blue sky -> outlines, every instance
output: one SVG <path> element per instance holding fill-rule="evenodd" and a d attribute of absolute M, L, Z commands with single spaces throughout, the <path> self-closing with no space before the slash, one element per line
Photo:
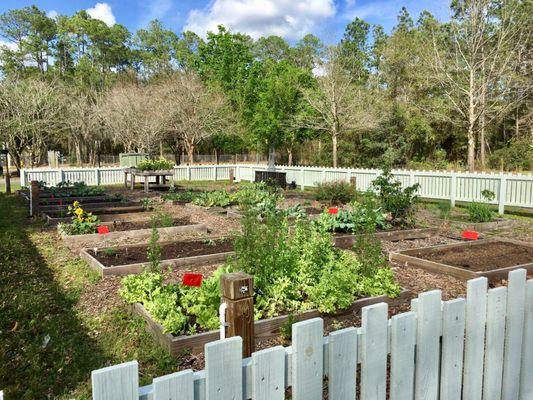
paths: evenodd
<path fill-rule="evenodd" d="M 1 0 L 0 5 L 0 12 L 33 4 L 53 15 L 57 13 L 69 15 L 80 9 L 87 9 L 92 16 L 103 20 L 109 24 L 116 22 L 124 25 L 133 32 L 143 27 L 152 19 L 156 18 L 162 20 L 166 26 L 177 32 L 187 29 L 204 36 L 207 30 L 211 30 L 219 24 L 223 24 L 235 30 L 249 34 L 254 38 L 271 34 L 277 34 L 291 41 L 297 40 L 306 33 L 312 33 L 320 37 L 327 43 L 332 43 L 338 40 L 348 22 L 358 16 L 373 24 L 382 24 L 388 32 L 395 25 L 398 12 L 402 6 L 406 6 L 415 20 L 421 11 L 426 9 L 441 19 L 449 19 L 448 0 L 259 0 L 80 0 L 76 1 L 58 0 Z"/>

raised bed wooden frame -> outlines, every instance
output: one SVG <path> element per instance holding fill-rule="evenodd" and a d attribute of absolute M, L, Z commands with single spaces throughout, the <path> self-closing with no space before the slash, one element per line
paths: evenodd
<path fill-rule="evenodd" d="M 415 229 L 410 229 L 378 232 L 370 234 L 359 234 L 355 235 L 351 234 L 334 236 L 334 244 L 340 247 L 348 247 L 353 246 L 358 237 L 373 236 L 382 240 L 393 241 L 421 239 L 429 238 L 438 234 L 439 232 L 438 228 L 417 228 Z"/>
<path fill-rule="evenodd" d="M 149 214 L 142 205 L 133 205 L 132 206 L 114 207 L 109 207 L 109 209 L 103 208 L 92 210 L 90 208 L 86 210 L 98 216 L 101 222 L 121 220 L 139 220 L 137 219 L 129 218 L 137 215 L 146 217 Z M 45 211 L 41 215 L 47 225 L 56 225 L 59 223 L 67 223 L 71 221 L 71 216 L 59 217 L 54 217 L 50 211 Z"/>
<path fill-rule="evenodd" d="M 73 235 L 59 234 L 69 248 L 89 247 L 99 245 L 107 241 L 126 240 L 134 239 L 139 241 L 150 239 L 152 232 L 151 228 L 132 230 L 111 232 L 104 235 L 98 234 Z M 195 224 L 169 227 L 157 228 L 160 237 L 166 237 L 188 233 L 207 233 L 207 226 L 202 223 Z"/>
<path fill-rule="evenodd" d="M 513 227 L 515 223 L 515 220 L 503 218 L 495 218 L 494 220 L 487 222 L 476 223 L 465 221 L 450 220 L 451 224 L 465 230 L 473 230 L 479 232 L 485 232 L 493 230 L 504 229 Z"/>
<path fill-rule="evenodd" d="M 391 252 L 389 255 L 390 262 L 396 262 L 411 267 L 421 268 L 430 272 L 450 275 L 463 280 L 467 280 L 479 277 L 486 277 L 491 281 L 498 280 L 506 277 L 510 271 L 521 268 L 526 269 L 528 273 L 533 273 L 533 262 L 525 264 L 496 269 L 489 271 L 470 271 L 464 268 L 453 266 L 432 261 L 410 255 L 413 252 L 425 252 L 429 253 L 436 249 L 451 249 L 463 247 L 473 247 L 493 242 L 503 242 L 512 243 L 523 246 L 533 247 L 533 244 L 528 243 L 505 238 L 491 238 L 481 240 L 433 246 L 415 249 L 410 249 L 397 252 Z"/>
<path fill-rule="evenodd" d="M 219 339 L 220 335 L 219 331 L 212 331 L 191 335 L 184 335 L 178 336 L 166 333 L 161 325 L 153 319 L 146 309 L 141 304 L 137 303 L 130 306 L 130 311 L 144 319 L 147 323 L 147 329 L 162 347 L 173 356 L 178 357 L 188 351 L 199 352 L 203 352 L 205 344 Z M 254 332 L 256 341 L 270 339 L 278 336 L 280 328 L 287 324 L 290 317 L 286 315 L 276 317 L 264 320 L 255 321 Z M 343 316 L 358 312 L 362 308 L 369 305 L 384 302 L 391 304 L 408 299 L 412 293 L 409 290 L 403 289 L 397 298 L 392 299 L 385 295 L 381 296 L 363 298 L 357 300 L 348 308 L 338 312 L 333 316 Z M 293 316 L 294 322 L 306 320 L 322 316 L 318 310 L 314 309 Z"/>
<path fill-rule="evenodd" d="M 140 274 L 149 264 L 150 262 L 130 264 L 108 267 L 105 266 L 89 253 L 90 248 L 85 248 L 80 251 L 80 256 L 87 261 L 90 267 L 99 273 L 102 277 L 114 275 L 122 276 L 132 274 Z M 234 255 L 234 252 L 226 252 L 222 253 L 218 253 L 164 260 L 161 260 L 161 266 L 186 267 L 201 264 L 225 262 L 229 257 Z M 128 247 L 130 248 L 138 245 L 127 246 L 111 247 L 117 249 Z M 163 245 L 166 243 L 160 243 Z"/>

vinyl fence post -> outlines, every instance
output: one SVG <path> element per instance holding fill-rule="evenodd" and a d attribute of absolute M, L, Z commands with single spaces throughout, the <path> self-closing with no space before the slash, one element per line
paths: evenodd
<path fill-rule="evenodd" d="M 302 168 L 300 169 L 301 175 L 301 189 L 302 191 L 305 190 L 305 173 L 304 168 Z"/>
<path fill-rule="evenodd" d="M 221 275 L 220 282 L 222 297 L 222 302 L 225 302 L 227 306 L 226 311 L 226 338 L 237 336 L 241 337 L 243 341 L 243 357 L 250 357 L 255 350 L 254 321 L 253 276 L 240 272 Z"/>
<path fill-rule="evenodd" d="M 456 190 L 457 180 L 457 176 L 455 171 L 452 171 L 451 175 L 450 188 L 450 201 L 451 207 L 455 207 L 456 199 Z"/>
<path fill-rule="evenodd" d="M 499 194 L 498 203 L 498 212 L 501 216 L 502 215 L 504 214 L 505 206 L 507 195 L 506 197 L 507 191 L 507 180 L 505 176 L 506 175 L 501 175 L 500 180 Z"/>
<path fill-rule="evenodd" d="M 95 170 L 95 182 L 96 186 L 100 186 L 100 170 L 101 169 L 97 168 Z"/>
<path fill-rule="evenodd" d="M 217 165 L 214 165 L 213 167 L 213 171 L 214 181 L 217 181 L 217 174 L 218 168 L 217 170 Z"/>

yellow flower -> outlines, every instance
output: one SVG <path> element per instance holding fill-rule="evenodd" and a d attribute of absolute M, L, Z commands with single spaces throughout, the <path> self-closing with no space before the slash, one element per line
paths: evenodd
<path fill-rule="evenodd" d="M 75 211 L 75 214 L 79 216 L 77 217 L 81 217 L 82 216 L 84 212 L 83 209 L 79 208 L 78 207 Z"/>
<path fill-rule="evenodd" d="M 79 207 L 79 201 L 74 201 L 73 205 L 75 208 Z"/>

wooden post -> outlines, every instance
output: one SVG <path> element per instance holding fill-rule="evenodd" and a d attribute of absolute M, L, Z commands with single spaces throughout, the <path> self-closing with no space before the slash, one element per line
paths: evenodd
<path fill-rule="evenodd" d="M 30 216 L 34 217 L 38 217 L 39 213 L 40 193 L 40 191 L 39 182 L 34 180 L 31 183 L 30 192 L 31 190 L 30 197 Z"/>
<path fill-rule="evenodd" d="M 350 179 L 350 183 L 355 189 L 356 187 L 356 176 L 351 176 Z"/>
<path fill-rule="evenodd" d="M 253 276 L 240 272 L 221 275 L 221 282 L 222 302 L 227 303 L 226 318 L 226 337 L 240 336 L 243 340 L 243 357 L 250 357 L 255 349 L 254 326 Z"/>
<path fill-rule="evenodd" d="M 235 176 L 235 172 L 234 168 L 230 168 L 229 173 L 229 180 L 231 185 L 234 184 Z"/>

